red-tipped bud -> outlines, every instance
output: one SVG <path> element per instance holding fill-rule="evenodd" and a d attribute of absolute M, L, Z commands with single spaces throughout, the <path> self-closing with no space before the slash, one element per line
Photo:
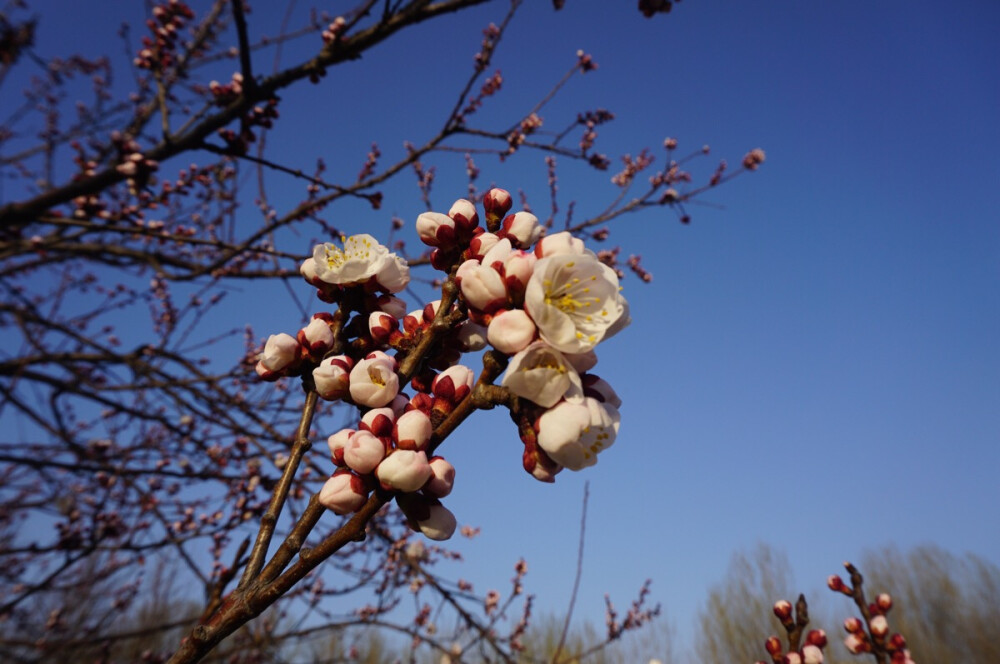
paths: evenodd
<path fill-rule="evenodd" d="M 445 214 L 434 212 L 425 212 L 418 216 L 416 223 L 417 232 L 422 242 L 430 246 L 437 247 L 442 246 L 446 247 L 454 244 L 456 235 L 455 231 L 456 221 Z"/>
<path fill-rule="evenodd" d="M 378 437 L 386 437 L 391 435 L 393 430 L 395 417 L 393 410 L 389 407 L 370 409 L 362 418 L 359 427 L 360 429 L 368 431 Z"/>
<path fill-rule="evenodd" d="M 780 639 L 776 636 L 770 636 L 765 642 L 764 646 L 768 653 L 773 657 L 781 657 L 783 649 Z"/>
<path fill-rule="evenodd" d="M 775 616 L 784 623 L 791 618 L 793 608 L 791 603 L 786 600 L 780 600 L 773 605 L 773 611 Z"/>
<path fill-rule="evenodd" d="M 870 644 L 863 632 L 859 633 L 852 633 L 846 637 L 844 643 L 849 652 L 856 654 L 869 652 L 871 648 Z"/>
<path fill-rule="evenodd" d="M 393 335 L 398 331 L 398 320 L 385 312 L 377 311 L 371 313 L 369 317 L 369 332 L 374 342 L 379 345 L 384 347 L 394 340 Z"/>
<path fill-rule="evenodd" d="M 845 620 L 844 625 L 844 629 L 849 633 L 857 633 L 863 631 L 863 625 L 860 619 L 856 617 L 850 617 Z"/>
<path fill-rule="evenodd" d="M 830 589 L 836 592 L 840 592 L 849 595 L 851 592 L 844 583 L 840 576 L 835 574 L 829 576 L 827 580 L 827 584 Z"/>
<path fill-rule="evenodd" d="M 869 625 L 872 635 L 877 638 L 884 638 L 888 632 L 889 628 L 887 620 L 884 615 L 877 615 L 871 619 Z"/>
<path fill-rule="evenodd" d="M 822 648 L 826 647 L 828 640 L 825 631 L 821 629 L 815 629 L 809 631 L 806 637 L 806 644 L 813 645 Z"/>
<path fill-rule="evenodd" d="M 393 429 L 392 434 L 398 448 L 409 450 L 422 450 L 426 448 L 432 434 L 432 424 L 428 415 L 422 410 L 415 408 L 402 414 L 397 420 Z M 420 392 L 416 397 L 424 397 L 428 402 L 428 410 L 430 406 L 430 397 Z"/>
<path fill-rule="evenodd" d="M 497 188 L 493 188 L 484 195 L 483 203 L 486 213 L 488 224 L 492 225 L 504 217 L 510 209 L 513 202 L 510 193 L 505 190 Z"/>
<path fill-rule="evenodd" d="M 887 593 L 882 593 L 877 596 L 876 600 L 876 604 L 882 613 L 886 613 L 893 607 L 893 603 L 891 596 Z"/>
<path fill-rule="evenodd" d="M 906 648 L 906 641 L 904 637 L 898 633 L 894 633 L 890 638 L 887 647 L 887 649 L 891 651 L 898 650 L 902 650 Z"/>
<path fill-rule="evenodd" d="M 814 645 L 807 645 L 802 648 L 802 660 L 803 664 L 823 664 L 824 660 L 824 656 L 821 648 Z"/>
<path fill-rule="evenodd" d="M 341 467 L 347 466 L 344 457 L 344 451 L 351 435 L 355 433 L 355 429 L 342 429 L 328 438 L 328 446 L 330 450 L 332 458 L 335 464 Z"/>
<path fill-rule="evenodd" d="M 459 199 L 453 205 L 449 211 L 448 215 L 454 222 L 459 233 L 467 236 L 478 226 L 479 220 L 477 211 L 475 205 L 466 199 Z"/>

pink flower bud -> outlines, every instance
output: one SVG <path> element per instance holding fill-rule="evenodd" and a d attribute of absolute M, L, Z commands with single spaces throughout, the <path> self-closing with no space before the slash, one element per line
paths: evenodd
<path fill-rule="evenodd" d="M 828 642 L 825 631 L 821 629 L 815 629 L 809 631 L 806 637 L 806 643 L 812 645 L 822 648 L 826 646 Z"/>
<path fill-rule="evenodd" d="M 889 627 L 887 620 L 884 615 L 879 615 L 872 618 L 869 625 L 872 635 L 879 638 L 884 636 L 888 633 Z"/>
<path fill-rule="evenodd" d="M 877 596 L 876 600 L 876 604 L 880 610 L 884 613 L 889 611 L 892 607 L 893 603 L 892 599 L 890 595 L 886 593 L 882 593 Z"/>
<path fill-rule="evenodd" d="M 786 600 L 780 600 L 773 605 L 773 614 L 783 622 L 791 617 L 792 613 L 792 606 L 790 602 Z"/>
<path fill-rule="evenodd" d="M 457 520 L 452 512 L 440 504 L 431 505 L 426 519 L 417 521 L 418 528 L 422 534 L 432 540 L 439 541 L 444 541 L 450 539 L 454 533 L 457 527 Z"/>
<path fill-rule="evenodd" d="M 539 241 L 535 247 L 535 255 L 539 258 L 560 254 L 583 254 L 585 250 L 584 242 L 567 231 L 561 232 L 546 236 Z"/>
<path fill-rule="evenodd" d="M 454 466 L 440 456 L 435 456 L 430 459 L 429 464 L 432 471 L 432 475 L 423 489 L 425 493 L 437 498 L 442 498 L 448 495 L 453 488 L 455 472 Z"/>
<path fill-rule="evenodd" d="M 488 327 L 487 337 L 490 344 L 499 351 L 509 355 L 514 354 L 524 349 L 536 338 L 537 328 L 527 313 L 520 309 L 515 309 L 502 312 L 493 317 Z"/>
<path fill-rule="evenodd" d="M 312 372 L 315 388 L 320 397 L 326 400 L 334 400 L 341 399 L 349 393 L 349 376 L 354 361 L 345 354 L 324 359 Z"/>
<path fill-rule="evenodd" d="M 379 437 L 387 437 L 391 435 L 395 419 L 394 411 L 389 407 L 371 409 L 362 417 L 359 428 L 370 432 Z"/>
<path fill-rule="evenodd" d="M 406 315 L 406 303 L 401 299 L 392 295 L 384 294 L 377 298 L 376 302 L 379 309 L 398 320 L 402 318 Z"/>
<path fill-rule="evenodd" d="M 782 659 L 782 664 L 802 664 L 802 659 L 799 653 L 795 652 L 788 652 Z"/>
<path fill-rule="evenodd" d="M 802 658 L 803 664 L 823 664 L 824 660 L 823 652 L 819 646 L 809 644 L 803 647 L 802 650 Z"/>
<path fill-rule="evenodd" d="M 265 380 L 277 378 L 279 373 L 291 368 L 298 361 L 301 348 L 296 339 L 290 335 L 285 333 L 270 335 L 260 356 L 255 371 Z"/>
<path fill-rule="evenodd" d="M 462 365 L 455 365 L 438 374 L 433 381 L 431 387 L 433 394 L 437 397 L 453 403 L 457 403 L 464 399 L 471 391 L 474 384 L 474 374 L 472 370 Z"/>
<path fill-rule="evenodd" d="M 853 654 L 865 653 L 870 650 L 870 645 L 865 637 L 863 633 L 852 633 L 845 638 L 844 643 L 849 652 Z"/>
<path fill-rule="evenodd" d="M 906 639 L 900 634 L 894 633 L 889 640 L 888 648 L 891 650 L 901 650 L 906 648 Z"/>
<path fill-rule="evenodd" d="M 543 232 L 543 228 L 539 223 L 537 217 L 530 212 L 522 211 L 504 218 L 499 236 L 509 238 L 513 244 L 520 248 L 527 248 L 536 242 Z"/>
<path fill-rule="evenodd" d="M 350 437 L 344 450 L 344 459 L 348 467 L 360 474 L 366 474 L 372 472 L 378 466 L 385 456 L 385 444 L 370 431 L 358 430 Z"/>
<path fill-rule="evenodd" d="M 335 464 L 342 467 L 346 465 L 344 458 L 344 451 L 351 436 L 355 433 L 355 429 L 342 429 L 328 438 L 328 446 L 330 450 L 332 458 Z"/>
<path fill-rule="evenodd" d="M 297 342 L 311 354 L 317 356 L 321 356 L 329 350 L 334 344 L 334 337 L 328 321 L 329 315 L 321 314 L 316 314 L 307 326 L 301 329 L 297 336 Z"/>
<path fill-rule="evenodd" d="M 830 589 L 836 592 L 844 592 L 846 587 L 839 575 L 830 575 L 827 580 L 827 584 Z"/>
<path fill-rule="evenodd" d="M 518 250 L 510 253 L 503 262 L 504 280 L 509 292 L 518 294 L 522 296 L 533 272 L 534 265 L 537 260 L 534 254 Z"/>
<path fill-rule="evenodd" d="M 437 212 L 426 212 L 419 215 L 416 222 L 416 228 L 421 241 L 430 246 L 436 247 L 443 246 L 449 246 L 455 243 L 456 222 L 450 216 Z"/>
<path fill-rule="evenodd" d="M 367 502 L 368 493 L 361 478 L 345 470 L 336 472 L 324 485 L 319 494 L 319 503 L 339 515 L 345 515 L 356 511 Z"/>
<path fill-rule="evenodd" d="M 859 632 L 863 630 L 863 625 L 860 619 L 856 617 L 851 617 L 846 619 L 844 623 L 844 630 L 850 633 L 855 633 Z"/>
<path fill-rule="evenodd" d="M 466 199 L 459 199 L 453 205 L 449 211 L 448 216 L 453 219 L 459 233 L 463 233 L 468 237 L 472 230 L 478 226 L 479 219 L 475 205 Z"/>
<path fill-rule="evenodd" d="M 388 406 L 393 412 L 396 419 L 409 409 L 410 398 L 404 393 L 399 393 Z"/>
<path fill-rule="evenodd" d="M 468 255 L 470 259 L 482 260 L 485 255 L 499 242 L 500 238 L 496 235 L 492 233 L 482 233 L 472 239 L 470 243 Z"/>
<path fill-rule="evenodd" d="M 406 516 L 408 524 L 411 528 L 420 532 L 432 540 L 442 541 L 450 538 L 457 527 L 457 523 L 453 514 L 441 505 L 440 500 L 420 494 L 410 494 L 396 495 L 396 501 L 400 508 Z"/>
<path fill-rule="evenodd" d="M 397 319 L 386 313 L 379 311 L 374 311 L 369 316 L 369 332 L 374 342 L 379 345 L 384 346 L 388 345 L 392 336 L 398 329 L 398 323 Z"/>
<path fill-rule="evenodd" d="M 376 470 L 376 474 L 384 489 L 393 489 L 406 492 L 413 492 L 419 490 L 431 476 L 432 472 L 425 453 L 421 451 L 403 450 L 397 449 L 387 456 L 378 466 Z"/>
<path fill-rule="evenodd" d="M 498 270 L 502 267 L 503 263 L 513 250 L 510 239 L 502 238 L 488 250 L 483 257 L 481 263 L 484 266 Z"/>
<path fill-rule="evenodd" d="M 484 266 L 473 260 L 463 262 L 456 274 L 456 278 L 461 290 L 463 297 L 470 307 L 483 311 L 492 311 L 505 305 L 507 297 L 507 290 L 502 278 L 496 270 Z"/>
<path fill-rule="evenodd" d="M 417 408 L 406 412 L 399 416 L 393 428 L 392 436 L 396 443 L 397 448 L 405 450 L 423 450 L 429 442 L 433 429 L 429 416 Z"/>
<path fill-rule="evenodd" d="M 501 219 L 510 209 L 512 205 L 512 198 L 509 192 L 503 189 L 497 188 L 492 188 L 484 196 L 483 203 L 488 219 L 497 220 Z"/>
<path fill-rule="evenodd" d="M 382 357 L 371 357 L 377 354 L 373 353 L 364 359 L 358 362 L 351 372 L 349 389 L 352 400 L 356 403 L 365 406 L 376 408 L 389 404 L 399 392 L 399 379 L 395 372 L 396 366 L 395 360 L 381 353 Z"/>
<path fill-rule="evenodd" d="M 780 639 L 776 636 L 770 636 L 765 642 L 765 648 L 772 657 L 781 655 L 783 649 Z"/>
<path fill-rule="evenodd" d="M 423 310 L 415 310 L 406 314 L 402 322 L 405 334 L 412 335 L 427 324 L 423 319 Z"/>

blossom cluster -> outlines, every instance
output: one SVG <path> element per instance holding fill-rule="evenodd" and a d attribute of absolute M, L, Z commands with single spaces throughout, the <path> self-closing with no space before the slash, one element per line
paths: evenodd
<path fill-rule="evenodd" d="M 407 263 L 367 234 L 317 246 L 299 270 L 321 300 L 339 305 L 337 314 L 319 313 L 296 334 L 271 335 L 258 359 L 256 371 L 265 381 L 298 374 L 321 399 L 343 401 L 357 406 L 362 414 L 357 425 L 334 433 L 327 442 L 337 469 L 320 492 L 320 502 L 338 514 L 349 514 L 364 505 L 372 491 L 391 492 L 415 529 L 436 540 L 451 537 L 457 520 L 440 502 L 451 490 L 456 469 L 436 452 L 439 426 L 477 389 L 475 372 L 458 362 L 464 353 L 491 348 L 508 363 L 493 403 L 509 407 L 524 444 L 523 467 L 538 480 L 551 481 L 562 468 L 578 470 L 596 463 L 597 454 L 612 445 L 618 432 L 620 399 L 606 382 L 591 372 L 597 361 L 595 346 L 629 324 L 628 306 L 621 294 L 617 275 L 577 238 L 566 232 L 549 235 L 531 212 L 510 213 L 511 195 L 495 188 L 484 196 L 486 228 L 480 227 L 478 210 L 470 200 L 458 199 L 447 214 L 427 211 L 416 219 L 419 238 L 431 248 L 430 264 L 448 275 L 441 299 L 407 313 L 405 302 L 396 296 L 410 281 Z"/>
<path fill-rule="evenodd" d="M 856 617 L 847 618 L 844 623 L 844 628 L 847 635 L 844 641 L 845 647 L 853 654 L 862 654 L 878 651 L 888 653 L 892 664 L 914 664 L 904 636 L 899 633 L 891 633 L 887 616 L 893 605 L 892 597 L 886 593 L 879 593 L 874 602 L 867 604 L 867 615 L 864 620 Z M 827 585 L 830 589 L 853 598 L 855 590 L 848 585 L 837 575 L 830 575 Z"/>

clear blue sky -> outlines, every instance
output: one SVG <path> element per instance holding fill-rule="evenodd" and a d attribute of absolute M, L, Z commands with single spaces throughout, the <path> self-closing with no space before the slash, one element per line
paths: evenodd
<path fill-rule="evenodd" d="M 565 471 L 554 486 L 538 484 L 519 469 L 520 443 L 504 412 L 482 413 L 441 450 L 458 468 L 456 491 L 446 501 L 463 523 L 483 526 L 479 539 L 456 544 L 468 558 L 461 574 L 481 587 L 505 588 L 518 556 L 529 559 L 528 585 L 544 610 L 562 611 L 572 583 L 583 482 L 592 484 L 580 615 L 603 622 L 602 595 L 609 591 L 622 609 L 646 577 L 684 637 L 708 587 L 722 576 L 731 552 L 764 541 L 788 552 L 800 588 L 812 590 L 867 548 L 933 542 L 957 553 L 972 551 L 1000 564 L 1000 132 L 1000 4 L 987 0 L 950 4 L 923 0 L 825 3 L 793 0 L 683 1 L 670 15 L 646 21 L 627 3 L 570 0 L 559 14 L 545 1 L 529 1 L 496 56 L 505 87 L 483 118 L 513 119 L 524 113 L 573 62 L 577 47 L 591 52 L 601 68 L 572 83 L 544 117 L 559 129 L 583 108 L 609 107 L 618 119 L 601 130 L 599 148 L 613 156 L 678 137 L 683 151 L 705 144 L 735 165 L 748 149 L 759 146 L 768 152 L 762 171 L 705 196 L 688 227 L 661 210 L 627 218 L 611 228 L 624 253 L 640 253 L 655 282 L 625 281 L 635 324 L 600 348 L 599 371 L 623 397 L 621 434 L 595 467 L 576 475 Z M 436 131 L 468 72 L 484 25 L 503 16 L 503 2 L 414 29 L 328 76 L 323 85 L 286 94 L 270 157 L 307 168 L 320 156 L 330 165 L 330 179 L 353 179 L 373 139 L 388 157 L 400 154 L 402 139 L 418 143 Z M 335 220 L 344 231 L 383 234 L 393 213 L 412 223 L 422 209 L 408 173 L 387 190 L 383 211 L 345 206 Z M 547 195 L 542 157 L 531 154 L 502 167 L 495 159 L 479 158 L 480 183 L 525 190 L 537 210 L 545 210 Z M 615 193 L 607 178 L 565 166 L 559 182 L 563 205 L 575 199 L 578 219 L 601 210 Z M 42 40 L 94 40 L 86 26 L 105 16 L 55 17 L 43 2 Z M 442 212 L 465 191 L 462 159 L 439 159 L 433 202 Z M 239 308 L 261 335 L 297 327 L 295 319 Z M 302 185 L 275 179 L 269 192 L 280 210 L 301 198 Z M 251 26 L 274 34 L 276 18 L 262 9 L 250 16 Z"/>

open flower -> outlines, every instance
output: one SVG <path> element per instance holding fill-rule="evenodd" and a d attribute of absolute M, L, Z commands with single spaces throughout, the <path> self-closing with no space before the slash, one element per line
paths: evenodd
<path fill-rule="evenodd" d="M 367 234 L 360 234 L 343 238 L 343 250 L 331 242 L 315 246 L 313 254 L 313 270 L 303 270 L 304 275 L 314 273 L 321 282 L 343 286 L 362 285 L 375 276 L 380 285 L 390 292 L 397 292 L 403 289 L 409 280 L 408 267 L 403 259 L 391 253 L 373 237 Z"/>
<path fill-rule="evenodd" d="M 539 329 L 540 337 L 553 347 L 564 353 L 582 353 L 592 349 L 623 314 L 624 306 L 616 274 L 595 257 L 587 254 L 558 254 L 538 260 L 525 292 L 525 307 Z"/>
<path fill-rule="evenodd" d="M 619 426 L 619 414 L 616 408 L 588 397 L 581 403 L 563 401 L 544 413 L 538 420 L 538 445 L 557 463 L 572 470 L 578 470 L 596 463 L 598 453 L 612 445 L 616 437 Z"/>
<path fill-rule="evenodd" d="M 349 388 L 351 397 L 357 404 L 374 408 L 379 408 L 387 405 L 395 398 L 399 391 L 399 378 L 395 372 L 396 364 L 395 360 L 384 353 L 376 351 L 357 363 L 351 371 Z"/>
<path fill-rule="evenodd" d="M 581 389 L 581 380 L 576 371 L 561 353 L 540 340 L 532 344 L 515 355 L 511 360 L 501 384 L 516 395 L 529 400 L 545 408 L 550 408 L 560 401 L 569 391 L 579 397 Z"/>

